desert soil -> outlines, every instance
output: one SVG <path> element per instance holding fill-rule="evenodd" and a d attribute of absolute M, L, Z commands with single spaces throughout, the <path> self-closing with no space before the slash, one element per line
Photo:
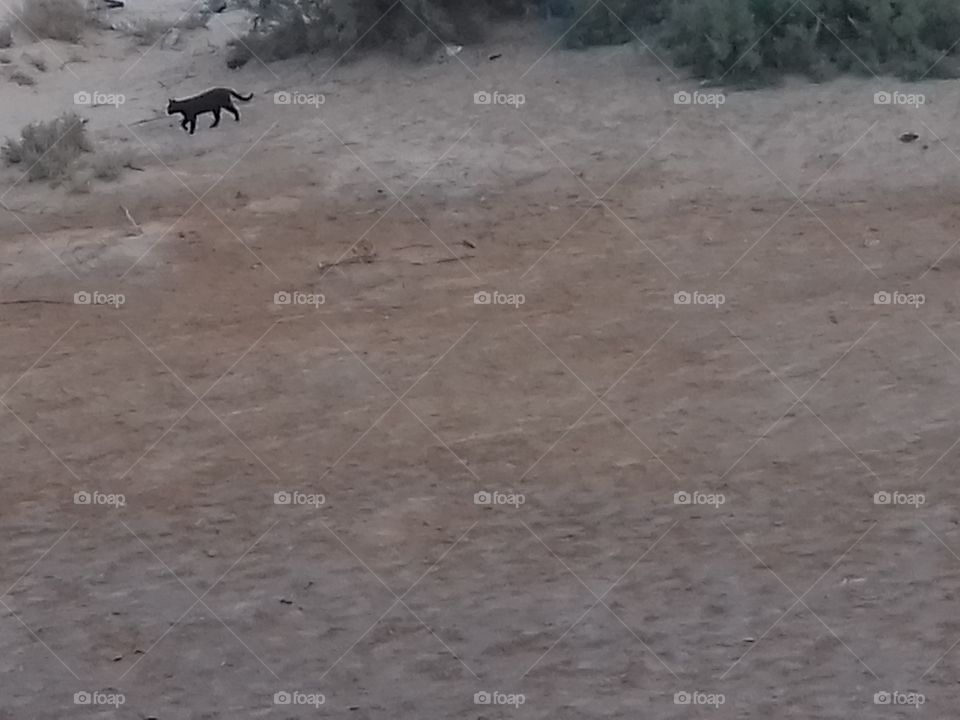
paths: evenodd
<path fill-rule="evenodd" d="M 141 48 L 121 32 L 92 32 L 83 46 L 20 41 L 6 56 L 24 68 L 23 50 L 48 60 L 34 87 L 2 82 L 1 132 L 72 109 L 75 91 L 123 92 L 123 106 L 81 108 L 98 148 L 132 148 L 141 167 L 83 194 L 24 180 L 18 167 L 3 169 L 0 263 L 0 718 L 649 718 L 805 718 L 954 717 L 960 692 L 960 490 L 956 482 L 960 357 L 957 178 L 960 174 L 957 83 L 851 78 L 748 92 L 727 88 L 722 106 L 675 104 L 676 91 L 705 91 L 637 45 L 570 53 L 541 29 L 514 25 L 444 61 L 413 64 L 386 57 L 315 58 L 226 70 L 222 46 L 245 20 L 231 11 L 173 43 Z M 192 138 L 162 113 L 166 101 L 225 84 L 256 97 L 212 131 L 206 115 Z M 483 90 L 524 94 L 522 106 L 476 105 L 473 94 Z M 875 91 L 923 93 L 923 106 L 876 105 Z M 278 90 L 323 94 L 323 105 L 276 105 Z M 123 706 L 75 704 L 75 692 L 122 693 Z M 323 705 L 277 705 L 275 693 L 294 692 L 324 696 Z M 74 304 L 79 292 L 123 295 L 120 306 Z M 313 295 L 317 305 L 277 304 L 275 293 Z M 317 504 L 276 504 L 275 493 L 297 492 Z M 522 704 L 476 704 L 483 692 L 494 693 Z M 476 493 L 492 493 L 514 504 L 477 504 Z M 513 304 L 476 304 L 481 291 Z M 675 493 L 699 493 L 694 504 L 676 503 Z M 923 706 L 896 705 L 921 693 Z"/>

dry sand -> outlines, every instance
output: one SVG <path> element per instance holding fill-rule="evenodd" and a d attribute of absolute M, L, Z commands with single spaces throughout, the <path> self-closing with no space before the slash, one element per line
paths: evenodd
<path fill-rule="evenodd" d="M 19 44 L 8 55 L 51 53 L 33 88 L 1 81 L 0 135 L 70 108 L 76 91 L 124 92 L 124 106 L 83 109 L 98 145 L 133 147 L 143 168 L 82 195 L 19 180 L 17 167 L 3 170 L 0 264 L 0 718 L 608 718 L 802 718 L 953 717 L 960 691 L 957 439 L 960 357 L 957 182 L 957 83 L 853 79 L 726 94 L 722 107 L 676 105 L 674 92 L 699 89 L 635 46 L 567 53 L 541 31 L 517 25 L 445 62 L 414 65 L 379 56 L 336 64 L 327 57 L 226 70 L 220 47 L 245 21 L 232 11 L 170 47 L 140 48 L 117 33 L 92 34 L 83 46 Z M 188 137 L 162 112 L 166 101 L 214 85 L 256 93 L 242 117 Z M 920 108 L 874 104 L 879 90 L 924 93 Z M 274 105 L 277 90 L 324 94 L 322 107 Z M 74 692 L 123 693 L 123 707 L 75 705 Z M 524 94 L 521 107 L 475 105 L 480 90 Z M 875 704 L 875 692 L 923 693 L 922 707 Z M 121 307 L 73 304 L 82 291 L 124 295 Z M 324 694 L 323 706 L 274 704 L 282 691 Z M 77 492 L 123 494 L 124 507 L 74 503 Z M 275 504 L 275 492 L 323 494 L 323 506 Z M 523 694 L 522 706 L 475 704 L 476 692 Z M 276 304 L 279 291 L 324 297 L 321 306 Z M 877 292 L 923 295 L 923 304 L 875 304 Z M 723 504 L 676 504 L 676 492 L 722 496 Z M 521 304 L 475 304 L 476 292 L 502 293 Z M 476 505 L 477 492 L 501 493 L 518 504 Z M 717 707 L 676 704 L 681 691 L 720 703 Z M 723 304 L 676 304 L 683 291 Z M 150 7 L 173 20 L 187 3 Z M 876 504 L 877 492 L 899 492 L 896 504 Z M 143 227 L 136 236 L 122 207 Z"/>

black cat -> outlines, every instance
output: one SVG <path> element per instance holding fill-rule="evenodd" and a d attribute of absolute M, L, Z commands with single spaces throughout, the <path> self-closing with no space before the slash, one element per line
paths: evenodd
<path fill-rule="evenodd" d="M 197 115 L 208 112 L 214 114 L 214 120 L 210 127 L 216 127 L 219 123 L 221 115 L 221 110 L 225 109 L 233 115 L 236 121 L 240 121 L 240 113 L 233 104 L 231 97 L 246 102 L 252 100 L 253 94 L 244 96 L 231 89 L 222 87 L 211 89 L 195 96 L 181 100 L 170 99 L 167 106 L 167 115 L 179 113 L 183 115 L 181 126 L 191 134 L 195 132 Z"/>

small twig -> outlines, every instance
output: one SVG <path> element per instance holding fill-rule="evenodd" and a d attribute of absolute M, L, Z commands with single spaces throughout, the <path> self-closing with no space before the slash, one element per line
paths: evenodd
<path fill-rule="evenodd" d="M 16 300 L 0 301 L 0 305 L 23 304 L 74 304 L 71 302 L 57 300 L 39 299 L 22 299 L 20 300 Z"/>
<path fill-rule="evenodd" d="M 343 265 L 361 263 L 372 263 L 376 256 L 374 255 L 355 255 L 335 262 L 325 263 L 321 261 L 318 265 L 319 269 L 324 270 Z"/>
<path fill-rule="evenodd" d="M 140 225 L 135 220 L 130 212 L 125 206 L 121 205 L 121 208 L 125 214 L 127 219 L 134 227 L 139 235 L 143 235 L 143 231 Z"/>
<path fill-rule="evenodd" d="M 476 257 L 472 254 L 464 254 L 466 255 L 443 258 L 433 261 L 433 263 L 429 263 L 420 261 L 415 261 L 411 263 L 412 265 L 419 266 L 430 264 L 438 264 L 459 261 Z"/>

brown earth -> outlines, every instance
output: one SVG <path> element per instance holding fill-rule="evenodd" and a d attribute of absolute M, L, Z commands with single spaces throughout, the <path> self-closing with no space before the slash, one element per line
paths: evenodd
<path fill-rule="evenodd" d="M 100 690 L 126 696 L 116 717 L 197 718 L 347 716 L 358 718 L 859 718 L 919 716 L 913 707 L 875 706 L 875 692 L 922 692 L 925 716 L 952 717 L 960 691 L 960 619 L 953 617 L 960 585 L 957 467 L 960 330 L 957 325 L 957 89 L 953 83 L 854 80 L 728 94 L 720 108 L 675 105 L 672 94 L 695 86 L 632 47 L 575 53 L 550 48 L 551 40 L 514 27 L 496 41 L 440 64 L 406 65 L 384 57 L 337 65 L 276 64 L 224 75 L 222 56 L 156 48 L 129 74 L 130 100 L 119 110 L 91 108 L 94 138 L 138 148 L 145 168 L 83 196 L 24 182 L 9 168 L 0 221 L 0 454 L 0 718 L 114 717 L 112 708 L 76 706 L 74 692 Z M 185 72 L 257 94 L 242 120 L 186 137 L 171 118 L 133 126 L 166 102 L 149 73 L 173 82 Z M 79 85 L 60 70 L 46 91 L 16 88 L 9 123 L 24 123 L 24 103 L 63 107 Z M 928 102 L 918 109 L 874 105 L 874 91 L 922 91 Z M 320 108 L 273 105 L 277 88 L 325 93 Z M 526 94 L 520 108 L 473 105 L 473 92 L 484 89 Z M 323 693 L 322 707 L 274 705 L 275 692 Z M 521 707 L 474 704 L 480 691 L 524 694 Z M 274 504 L 280 491 L 323 494 L 322 507 Z M 120 307 L 73 304 L 80 291 L 123 294 Z M 79 491 L 124 495 L 125 507 L 75 504 Z M 682 691 L 723 694 L 718 708 L 675 704 Z M 276 304 L 278 291 L 323 294 L 319 307 Z M 923 305 L 876 305 L 876 292 L 922 293 Z M 679 491 L 723 494 L 721 506 L 675 504 Z M 115 68 L 122 49 L 97 46 L 90 72 Z M 875 504 L 879 491 L 923 495 L 921 506 Z M 523 495 L 521 506 L 475 504 L 480 491 Z M 523 295 L 519 306 L 475 304 L 479 291 Z M 682 291 L 724 295 L 720 306 L 676 304 Z M 120 206 L 143 227 L 136 235 Z"/>

